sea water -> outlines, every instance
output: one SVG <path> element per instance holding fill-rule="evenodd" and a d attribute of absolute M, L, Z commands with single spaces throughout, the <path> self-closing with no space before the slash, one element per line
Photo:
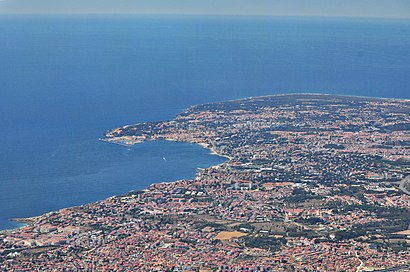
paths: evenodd
<path fill-rule="evenodd" d="M 222 163 L 223 159 L 196 145 L 166 142 L 140 144 L 129 148 L 97 141 L 105 131 L 122 125 L 148 121 L 170 119 L 190 105 L 253 96 L 292 92 L 319 92 L 383 97 L 410 98 L 410 22 L 405 20 L 348 19 L 336 18 L 162 16 L 42 16 L 2 15 L 0 19 L 0 229 L 16 227 L 9 218 L 34 216 L 68 206 L 79 205 L 145 187 L 152 183 L 194 177 L 197 168 Z"/>

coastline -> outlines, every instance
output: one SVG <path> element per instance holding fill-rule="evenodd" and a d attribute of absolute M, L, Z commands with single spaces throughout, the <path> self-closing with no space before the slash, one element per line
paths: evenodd
<path fill-rule="evenodd" d="M 14 222 L 23 223 L 27 224 L 28 223 L 34 222 L 35 220 L 38 216 L 34 216 L 36 217 L 19 218 L 11 218 L 10 221 Z"/>
<path fill-rule="evenodd" d="M 379 100 L 392 100 L 402 102 L 410 102 L 410 98 L 392 98 L 386 97 L 368 96 L 358 95 L 348 94 L 330 93 L 310 92 L 302 92 L 300 93 L 296 92 L 294 93 L 283 93 L 270 95 L 260 96 L 256 96 L 248 97 L 249 99 L 258 98 L 266 98 L 280 96 L 286 96 L 301 95 L 305 95 L 326 96 L 332 96 L 350 98 L 374 99 Z M 241 98 L 243 99 L 239 99 L 231 100 L 232 101 L 238 101 L 246 99 L 247 98 Z"/>
<path fill-rule="evenodd" d="M 0 230 L 0 234 L 1 234 L 14 231 L 19 230 L 35 222 L 35 220 L 41 216 L 42 216 L 48 213 L 45 213 L 38 216 L 29 217 L 17 218 L 10 218 L 9 221 L 12 222 L 19 224 L 21 226 L 18 226 L 11 228 L 4 229 Z"/>
<path fill-rule="evenodd" d="M 131 147 L 135 145 L 150 141 L 158 141 L 162 140 L 183 143 L 195 144 L 210 151 L 210 154 L 226 158 L 228 161 L 233 160 L 233 157 L 219 153 L 212 145 L 204 142 L 184 141 L 179 141 L 171 138 L 159 139 L 148 139 L 150 140 L 124 137 L 113 137 L 111 138 L 106 136 L 104 137 L 98 138 L 98 141 L 118 145 L 125 147 Z M 410 102 L 410 99 L 387 98 L 377 97 L 373 97 L 349 95 L 322 93 L 280 93 L 282 94 L 277 94 L 261 96 L 254 96 L 218 102 L 205 103 L 208 104 L 214 104 L 247 100 L 269 98 L 273 97 L 292 96 L 303 95 L 324 96 L 328 97 L 331 96 L 349 98 L 349 97 L 354 98 L 369 99 L 405 102 Z M 22 218 L 10 218 L 9 221 L 20 223 L 25 225 L 14 228 L 0 230 L 0 234 L 6 232 L 17 230 L 25 227 L 35 222 L 40 217 L 49 213 L 56 212 L 65 209 L 69 209 L 95 203 L 104 199 L 91 202 L 76 206 L 71 206 L 47 212 L 37 216 Z M 161 181 L 157 183 L 173 183 L 179 180 L 175 180 L 173 181 Z M 188 109 L 203 104 L 196 104 L 187 108 L 184 112 Z M 107 198 L 119 196 L 118 195 L 108 196 Z M 126 125 L 119 128 L 124 128 L 131 125 Z M 195 178 L 197 174 L 193 177 Z M 213 166 L 220 165 L 218 164 Z M 128 191 L 132 192 L 133 190 Z M 145 188 L 141 190 L 147 189 Z"/>
<path fill-rule="evenodd" d="M 393 214 L 380 210 L 376 215 L 373 211 L 382 206 L 402 207 L 410 199 L 397 190 L 397 183 L 383 183 L 382 187 L 372 179 L 380 170 L 386 180 L 401 176 L 405 171 L 404 167 L 398 172 L 388 164 L 376 164 L 380 159 L 374 155 L 381 152 L 393 162 L 408 158 L 406 148 L 399 144 L 397 149 L 385 148 L 385 139 L 394 134 L 398 140 L 407 139 L 410 121 L 395 112 L 397 108 L 407 110 L 410 104 L 393 100 L 357 99 L 348 97 L 302 95 L 279 98 L 252 98 L 230 104 L 211 104 L 189 108 L 172 120 L 140 123 L 116 128 L 106 132 L 101 141 L 126 147 L 111 148 L 124 154 L 125 148 L 135 154 L 145 154 L 138 147 L 126 148 L 142 142 L 159 142 L 160 153 L 155 155 L 154 166 L 159 165 L 160 158 L 170 157 L 165 141 L 185 143 L 202 154 L 214 154 L 228 159 L 210 159 L 204 168 L 193 168 L 185 178 L 173 174 L 183 170 L 187 164 L 181 158 L 198 158 L 195 153 L 185 153 L 171 162 L 182 166 L 157 180 L 169 179 L 165 182 L 147 181 L 144 189 L 110 197 L 79 206 L 30 218 L 14 219 L 29 224 L 19 230 L 12 230 L 2 234 L 4 252 L 10 268 L 19 268 L 19 264 L 26 264 L 26 257 L 35 258 L 36 262 L 27 264 L 33 267 L 67 268 L 70 260 L 113 260 L 108 267 L 106 262 L 100 262 L 99 267 L 117 269 L 122 260 L 128 259 L 137 270 L 154 267 L 157 260 L 149 257 L 156 256 L 162 259 L 175 258 L 173 262 L 163 264 L 161 268 L 176 267 L 181 260 L 181 252 L 190 261 L 198 260 L 199 253 L 201 263 L 196 268 L 215 268 L 222 262 L 232 262 L 240 268 L 250 264 L 276 265 L 278 258 L 287 258 L 282 268 L 296 267 L 299 261 L 287 256 L 318 252 L 331 263 L 338 264 L 340 253 L 350 256 L 343 268 L 357 268 L 357 258 L 347 254 L 357 247 L 364 248 L 370 257 L 385 258 L 386 254 L 371 247 L 371 241 L 352 236 L 352 231 L 368 223 L 375 224 L 391 219 L 393 224 L 379 224 L 386 238 L 393 231 L 407 231 L 408 210 L 386 208 Z M 400 254 L 407 248 L 400 247 L 387 267 L 398 267 L 406 257 Z M 345 207 L 351 207 L 352 203 L 357 206 L 354 217 Z M 370 229 L 368 235 L 380 235 L 380 230 Z M 317 218 L 312 221 L 299 221 L 298 218 L 305 219 L 312 215 Z M 379 137 L 373 138 L 375 128 L 381 130 Z M 319 243 L 304 243 L 309 239 L 320 239 Z M 238 252 L 247 252 L 245 262 L 242 255 L 232 255 Z M 243 238 L 231 236 L 237 232 L 245 234 Z M 260 245 L 262 235 L 269 247 Z M 16 246 L 21 246 L 19 253 L 12 252 Z M 361 195 L 369 205 L 361 205 Z M 350 115 L 358 117 L 346 123 Z M 388 196 L 381 191 L 395 191 Z M 318 112 L 327 118 L 317 119 Z M 350 186 L 355 186 L 354 193 L 349 192 Z M 338 204 L 344 209 L 333 209 Z M 358 156 L 356 150 L 365 150 Z M 356 214 L 364 219 L 358 222 Z M 385 244 L 391 249 L 396 245 Z M 335 190 L 338 186 L 347 190 Z M 342 143 L 343 149 L 335 148 Z M 344 165 L 340 170 L 335 165 Z M 405 237 L 400 237 L 399 246 Z M 334 229 L 343 230 L 335 234 Z M 345 135 L 340 139 L 333 136 Z M 301 203 L 304 208 L 296 209 Z M 48 254 L 37 255 L 40 251 Z M 351 129 L 350 124 L 358 126 Z"/>
<path fill-rule="evenodd" d="M 222 154 L 218 153 L 216 149 L 211 146 L 207 145 L 209 144 L 203 143 L 190 142 L 188 143 L 195 144 L 196 144 L 204 148 L 209 150 L 210 152 L 210 154 L 216 155 L 222 157 L 223 157 L 229 160 L 232 160 L 233 158 L 227 155 Z"/>
<path fill-rule="evenodd" d="M 129 147 L 139 143 L 142 143 L 142 140 L 141 142 L 129 143 L 124 141 L 120 141 L 113 139 L 104 138 L 100 138 L 97 140 L 103 142 L 107 143 L 114 144 L 126 147 Z"/>
<path fill-rule="evenodd" d="M 220 153 L 211 145 L 201 142 L 180 141 L 173 139 L 165 138 L 167 139 L 159 139 L 149 140 L 152 141 L 158 141 L 162 140 L 166 141 L 182 143 L 186 143 L 198 145 L 210 151 L 210 154 L 215 155 L 226 158 L 226 159 L 230 160 L 234 159 L 232 157 Z M 123 140 L 119 138 L 99 138 L 99 141 L 105 142 L 107 143 L 114 144 L 126 147 L 130 147 L 136 144 L 141 144 L 145 142 L 147 142 L 147 140 L 129 140 L 126 142 Z"/>
<path fill-rule="evenodd" d="M 71 206 L 62 208 L 57 210 L 53 210 L 39 215 L 30 217 L 14 218 L 10 218 L 9 221 L 21 224 L 22 225 L 11 228 L 0 230 L 0 234 L 10 232 L 16 231 L 24 228 L 36 222 L 36 220 L 47 214 L 60 211 L 66 209 L 70 209 L 83 206 L 88 205 L 104 200 L 105 199 L 101 199 L 101 200 L 89 202 L 81 205 Z M 110 144 L 118 145 L 124 147 L 131 147 L 137 144 L 142 144 L 149 141 L 136 140 L 138 141 L 123 143 L 125 142 L 114 138 L 111 139 L 107 138 L 99 138 L 98 141 Z M 199 146 L 210 151 L 209 155 L 210 154 L 221 157 L 225 158 L 230 161 L 232 158 L 226 155 L 219 154 L 214 148 L 205 143 L 187 142 L 182 141 L 178 141 L 171 139 L 164 139 L 164 141 L 169 141 L 173 142 L 182 143 L 194 144 Z M 177 182 L 179 180 L 175 180 L 171 181 L 160 181 L 157 183 L 161 184 L 165 183 L 165 184 Z M 153 183 L 141 189 L 142 190 L 146 190 L 150 186 L 156 183 Z M 121 196 L 119 195 L 113 195 L 106 198 Z M 130 189 L 126 194 L 131 192 L 136 189 Z M 208 167 L 213 167 L 221 164 L 215 164 Z M 193 178 L 194 180 L 198 173 L 196 172 Z M 155 141 L 161 141 L 159 140 L 152 140 Z"/>
<path fill-rule="evenodd" d="M 403 102 L 410 103 L 410 98 L 400 98 L 386 97 L 370 96 L 358 95 L 348 94 L 332 93 L 310 92 L 298 92 L 288 93 L 282 92 L 284 93 L 271 94 L 265 95 L 251 96 L 233 99 L 219 101 L 211 102 L 203 104 L 196 104 L 189 107 L 190 108 L 200 105 L 213 104 L 232 102 L 244 101 L 254 99 L 259 99 L 289 96 L 305 95 L 320 96 L 330 96 L 350 98 L 354 98 L 379 100 L 390 101 Z"/>

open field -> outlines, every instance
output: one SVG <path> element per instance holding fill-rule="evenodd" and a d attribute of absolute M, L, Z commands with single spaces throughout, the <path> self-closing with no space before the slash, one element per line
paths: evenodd
<path fill-rule="evenodd" d="M 395 233 L 397 234 L 406 235 L 410 236 L 410 229 L 408 230 L 402 231 Z"/>
<path fill-rule="evenodd" d="M 216 237 L 213 239 L 218 239 L 223 241 L 224 240 L 228 240 L 234 238 L 239 238 L 247 235 L 248 234 L 237 231 L 223 231 L 219 233 L 218 233 Z"/>

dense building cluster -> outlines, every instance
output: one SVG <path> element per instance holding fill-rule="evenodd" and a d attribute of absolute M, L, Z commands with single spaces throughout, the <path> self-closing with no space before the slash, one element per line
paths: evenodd
<path fill-rule="evenodd" d="M 78 270 L 157 271 L 409 271 L 410 178 L 410 101 L 309 94 L 296 94 L 263 97 L 194 106 L 170 121 L 146 123 L 122 127 L 106 133 L 105 141 L 128 145 L 145 141 L 162 140 L 180 141 L 200 144 L 227 158 L 226 162 L 206 169 L 199 169 L 195 179 L 155 184 L 142 191 L 133 191 L 126 195 L 112 197 L 99 202 L 49 213 L 32 219 L 25 227 L 0 233 L 0 269 L 26 271 L 37 270 L 74 271 Z"/>

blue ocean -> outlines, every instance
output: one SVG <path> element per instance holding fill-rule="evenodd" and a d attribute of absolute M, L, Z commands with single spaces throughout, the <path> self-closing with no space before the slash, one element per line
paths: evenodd
<path fill-rule="evenodd" d="M 148 121 L 170 119 L 190 105 L 252 96 L 294 92 L 319 92 L 381 97 L 410 98 L 410 21 L 365 19 L 268 17 L 114 16 L 103 15 L 63 16 L 20 16 L 2 15 L 0 19 L 0 229 L 18 227 L 9 218 L 33 216 L 65 207 L 87 203 L 148 186 L 152 183 L 194 177 L 197 168 L 222 163 L 224 159 L 211 154 L 206 150 L 193 144 L 162 142 L 140 144 L 130 148 L 97 141 L 105 131 L 122 125 Z"/>

